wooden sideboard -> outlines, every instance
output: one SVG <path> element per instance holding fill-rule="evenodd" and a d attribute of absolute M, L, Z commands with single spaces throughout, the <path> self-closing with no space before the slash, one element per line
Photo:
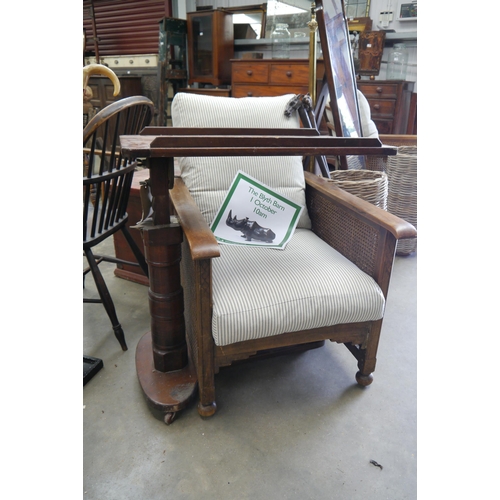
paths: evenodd
<path fill-rule="evenodd" d="M 414 82 L 391 80 L 376 80 L 370 81 L 366 80 L 358 80 L 357 85 L 358 89 L 364 94 L 369 103 L 371 112 L 371 117 L 377 127 L 379 134 L 406 134 L 407 132 L 411 98 L 414 87 Z"/>
<path fill-rule="evenodd" d="M 232 97 L 254 97 L 283 95 L 288 93 L 305 94 L 309 92 L 309 61 L 305 59 L 290 59 L 286 60 L 264 59 L 246 60 L 238 59 L 231 61 L 232 72 L 231 91 Z M 370 106 L 372 119 L 375 123 L 380 134 L 407 134 L 410 105 L 414 86 L 414 82 L 391 80 L 357 80 L 357 87 L 366 97 Z M 319 85 L 324 75 L 323 60 L 318 60 L 317 69 L 317 78 Z"/>
<path fill-rule="evenodd" d="M 305 59 L 289 59 L 285 60 L 271 59 L 238 59 L 232 61 L 232 97 L 249 97 L 276 96 L 289 93 L 304 94 L 309 93 L 309 61 Z M 317 78 L 321 79 L 324 71 L 322 61 L 318 61 Z"/>

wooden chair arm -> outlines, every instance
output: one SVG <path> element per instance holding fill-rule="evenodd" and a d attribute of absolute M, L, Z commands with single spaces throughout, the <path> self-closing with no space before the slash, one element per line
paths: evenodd
<path fill-rule="evenodd" d="M 324 178 L 305 171 L 307 187 L 321 193 L 328 198 L 330 202 L 338 205 L 356 215 L 356 219 L 363 218 L 372 225 L 377 225 L 392 233 L 396 239 L 402 239 L 416 237 L 416 229 L 411 224 L 396 216 L 377 207 L 370 203 L 339 188 L 333 183 Z M 176 177 L 174 187 L 170 192 L 173 205 L 190 247 L 194 259 L 214 258 L 220 256 L 219 246 L 216 239 L 191 196 L 182 179 Z M 315 218 L 312 209 L 311 217 Z"/>
<path fill-rule="evenodd" d="M 335 185 L 334 183 L 325 178 L 317 176 L 309 172 L 305 172 L 307 186 L 318 191 L 328 198 L 331 202 L 341 206 L 356 215 L 356 218 L 363 218 L 371 224 L 377 225 L 392 233 L 397 240 L 416 237 L 416 230 L 413 225 L 402 219 L 356 196 L 351 194 Z"/>
<path fill-rule="evenodd" d="M 220 256 L 219 244 L 202 215 L 182 179 L 177 177 L 174 182 L 174 186 L 170 193 L 172 203 L 190 249 L 192 259 L 195 260 L 216 258 Z"/>

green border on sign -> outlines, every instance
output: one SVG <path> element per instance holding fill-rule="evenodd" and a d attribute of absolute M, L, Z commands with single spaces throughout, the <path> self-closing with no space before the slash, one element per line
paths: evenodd
<path fill-rule="evenodd" d="M 224 243 L 247 246 L 268 247 L 282 247 L 284 242 L 287 242 L 290 238 L 292 233 L 296 226 L 300 214 L 303 207 L 297 204 L 266 186 L 260 183 L 255 179 L 242 172 L 238 172 L 229 189 L 224 202 L 221 206 L 217 215 L 210 228 L 214 233 L 219 224 L 222 217 L 240 181 L 244 180 L 250 184 L 260 189 L 270 195 L 278 199 L 291 207 L 295 210 L 295 214 L 290 221 L 287 232 L 279 244 L 267 244 L 267 245 L 248 243 L 240 243 L 223 239 L 216 236 L 217 241 L 226 242 Z"/>

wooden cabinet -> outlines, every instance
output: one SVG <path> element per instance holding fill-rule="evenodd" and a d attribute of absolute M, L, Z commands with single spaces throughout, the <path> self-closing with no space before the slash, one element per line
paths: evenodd
<path fill-rule="evenodd" d="M 247 97 L 276 96 L 291 93 L 300 94 L 305 94 L 309 92 L 309 61 L 302 59 L 274 60 L 273 59 L 253 60 L 247 60 L 239 59 L 231 61 L 232 65 L 232 97 Z M 323 65 L 318 61 L 318 79 L 322 77 Z"/>
<path fill-rule="evenodd" d="M 128 77 L 118 76 L 121 88 L 120 92 L 117 96 L 113 96 L 114 86 L 112 82 L 108 77 L 100 76 L 93 76 L 89 79 L 88 86 L 91 88 L 93 96 L 89 103 L 83 104 L 83 127 L 85 127 L 89 120 L 98 112 L 110 104 L 125 97 L 139 95 L 143 95 L 141 77 Z"/>
<path fill-rule="evenodd" d="M 215 86 L 231 84 L 231 60 L 234 56 L 234 40 L 232 14 L 221 10 L 211 10 L 187 13 L 188 62 L 189 66 L 189 84 L 197 83 L 210 84 Z"/>
<path fill-rule="evenodd" d="M 92 90 L 93 97 L 90 101 L 94 108 L 95 113 L 112 103 L 122 98 L 138 95 L 143 95 L 141 80 L 141 77 L 135 77 L 119 76 L 121 90 L 118 96 L 113 96 L 114 86 L 112 82 L 108 77 L 100 76 L 92 76 L 89 80 L 89 85 Z"/>
<path fill-rule="evenodd" d="M 141 250 L 144 248 L 141 231 L 136 229 L 131 229 L 131 226 L 135 226 L 142 218 L 142 205 L 140 197 L 140 182 L 150 178 L 149 169 L 135 171 L 133 179 L 127 207 L 128 221 L 126 225 L 133 239 Z M 114 274 L 118 277 L 144 285 L 148 285 L 150 282 L 140 267 L 123 264 L 117 264 Z M 115 254 L 117 258 L 132 262 L 137 262 L 135 257 L 122 232 L 118 231 L 113 235 Z"/>
<path fill-rule="evenodd" d="M 371 113 L 371 117 L 377 127 L 379 134 L 406 134 L 407 132 L 411 98 L 414 86 L 413 82 L 390 80 L 383 81 L 379 80 L 367 81 L 362 80 L 357 82 L 358 89 L 362 92 L 369 102 Z"/>

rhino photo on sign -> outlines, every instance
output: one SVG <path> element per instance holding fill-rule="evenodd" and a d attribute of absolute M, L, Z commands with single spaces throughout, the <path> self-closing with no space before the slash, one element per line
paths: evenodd
<path fill-rule="evenodd" d="M 225 222 L 227 225 L 235 230 L 243 232 L 242 236 L 248 241 L 258 240 L 270 243 L 274 241 L 276 234 L 269 228 L 263 228 L 255 221 L 249 221 L 248 217 L 238 220 L 236 216 L 232 217 L 232 212 L 231 209 Z"/>
<path fill-rule="evenodd" d="M 291 237 L 304 207 L 297 204 L 276 192 L 256 179 L 243 172 L 239 171 L 234 179 L 224 200 L 212 223 L 211 228 L 217 240 L 221 243 L 273 247 L 271 248 L 284 249 Z"/>

